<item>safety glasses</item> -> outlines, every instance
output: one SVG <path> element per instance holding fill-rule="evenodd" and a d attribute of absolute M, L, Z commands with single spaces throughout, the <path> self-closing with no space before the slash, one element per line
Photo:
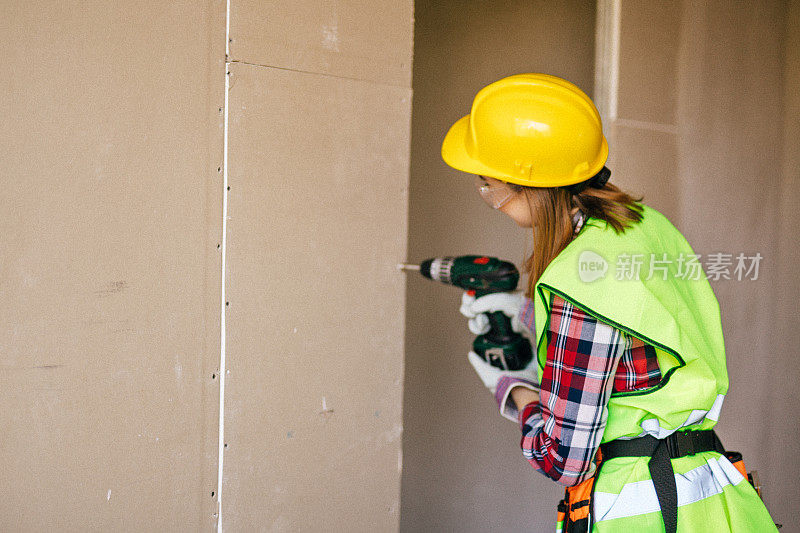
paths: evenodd
<path fill-rule="evenodd" d="M 476 175 L 475 181 L 475 185 L 479 193 L 486 203 L 495 209 L 499 209 L 505 205 L 514 195 L 514 191 L 505 183 L 499 180 L 493 178 Z"/>

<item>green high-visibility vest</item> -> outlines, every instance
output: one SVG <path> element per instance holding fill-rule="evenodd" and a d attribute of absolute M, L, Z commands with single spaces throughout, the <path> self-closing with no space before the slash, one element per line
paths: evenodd
<path fill-rule="evenodd" d="M 647 389 L 611 394 L 602 442 L 648 434 L 662 439 L 678 429 L 710 429 L 716 424 L 728 386 L 722 330 L 718 303 L 696 256 L 686 240 L 665 217 L 653 209 L 643 205 L 643 220 L 619 235 L 603 221 L 589 218 L 582 230 L 548 266 L 537 283 L 534 296 L 538 367 L 541 379 L 547 355 L 547 333 L 553 295 L 557 295 L 600 320 L 655 347 L 662 378 L 659 384 Z M 776 529 L 760 498 L 746 479 L 719 453 L 710 451 L 671 460 L 678 488 L 678 531 L 770 531 Z M 663 531 L 664 525 L 645 457 L 619 457 L 603 463 L 595 481 L 592 508 L 593 531 Z"/>

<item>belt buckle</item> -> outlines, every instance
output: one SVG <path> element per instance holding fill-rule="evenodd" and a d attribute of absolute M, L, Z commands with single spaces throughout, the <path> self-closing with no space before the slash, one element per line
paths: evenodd
<path fill-rule="evenodd" d="M 683 432 L 677 431 L 672 434 L 672 439 L 669 439 L 667 443 L 671 458 L 676 458 L 695 454 L 694 436 L 692 431 Z"/>

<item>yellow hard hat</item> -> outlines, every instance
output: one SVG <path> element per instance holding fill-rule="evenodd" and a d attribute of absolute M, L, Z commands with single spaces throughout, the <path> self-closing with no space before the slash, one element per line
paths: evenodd
<path fill-rule="evenodd" d="M 607 160 L 608 146 L 602 131 L 600 116 L 590 98 L 575 85 L 563 79 L 546 74 L 526 73 L 504 78 L 485 87 L 476 95 L 469 115 L 462 118 L 451 127 L 442 144 L 442 157 L 447 164 L 456 169 L 469 173 L 482 175 L 521 185 L 539 187 L 557 187 L 583 182 L 598 174 Z"/>

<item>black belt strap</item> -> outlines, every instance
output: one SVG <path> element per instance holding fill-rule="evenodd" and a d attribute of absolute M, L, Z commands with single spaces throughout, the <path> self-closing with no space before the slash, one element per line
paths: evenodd
<path fill-rule="evenodd" d="M 650 457 L 648 467 L 655 489 L 667 533 L 675 533 L 677 528 L 677 490 L 674 473 L 670 459 L 691 455 L 705 451 L 717 451 L 724 454 L 724 449 L 713 430 L 676 432 L 664 439 L 658 439 L 649 435 L 627 440 L 616 439 L 601 445 L 602 460 L 606 461 L 617 457 Z"/>
<path fill-rule="evenodd" d="M 648 463 L 648 467 L 655 489 L 665 527 L 666 533 L 675 533 L 677 528 L 677 488 L 669 453 L 665 439 L 661 441 L 653 453 Z"/>

